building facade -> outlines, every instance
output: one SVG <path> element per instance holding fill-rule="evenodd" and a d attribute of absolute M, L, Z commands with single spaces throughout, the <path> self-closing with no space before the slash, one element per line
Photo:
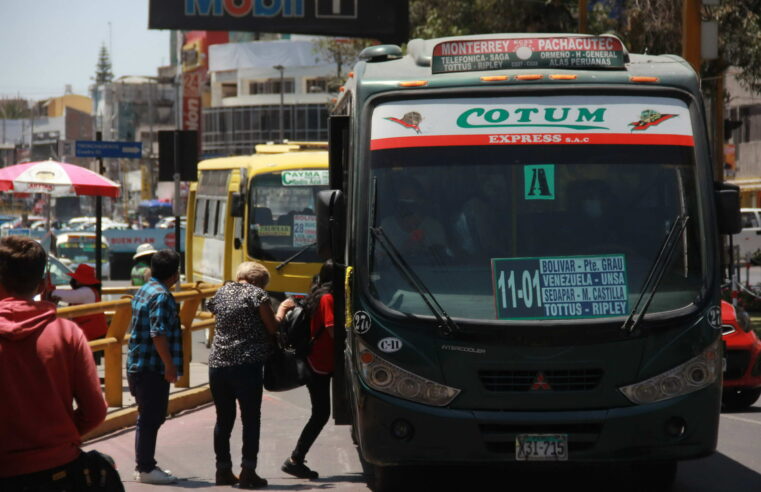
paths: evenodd
<path fill-rule="evenodd" d="M 328 105 L 331 98 L 330 81 L 335 75 L 335 65 L 327 61 L 316 52 L 313 42 L 308 40 L 276 40 L 214 45 L 209 48 L 210 98 L 210 107 L 204 107 L 203 122 L 202 151 L 204 157 L 251 154 L 256 144 L 279 140 L 318 141 L 327 140 Z"/>

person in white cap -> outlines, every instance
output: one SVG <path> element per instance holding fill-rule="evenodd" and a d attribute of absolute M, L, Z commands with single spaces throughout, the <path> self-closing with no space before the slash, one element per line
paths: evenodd
<path fill-rule="evenodd" d="M 150 266 L 151 258 L 157 251 L 151 243 L 144 243 L 137 247 L 136 254 L 132 257 L 136 262 L 131 271 L 131 282 L 133 286 L 142 286 L 151 279 L 151 270 Z"/>

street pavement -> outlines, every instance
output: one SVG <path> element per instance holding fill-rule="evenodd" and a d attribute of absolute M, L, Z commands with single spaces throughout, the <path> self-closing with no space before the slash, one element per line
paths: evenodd
<path fill-rule="evenodd" d="M 308 419 L 309 399 L 306 389 L 302 387 L 287 393 L 265 393 L 262 408 L 262 421 L 258 473 L 269 481 L 269 490 L 313 490 L 324 489 L 354 491 L 369 491 L 365 484 L 360 463 L 351 441 L 347 427 L 327 424 L 307 457 L 307 465 L 320 473 L 320 479 L 311 481 L 294 478 L 282 472 L 279 467 L 289 455 L 301 429 Z M 229 490 L 228 486 L 214 486 L 214 470 L 213 433 L 215 414 L 213 405 L 209 404 L 194 410 L 186 411 L 167 420 L 159 432 L 156 459 L 161 467 L 170 470 L 181 479 L 176 485 L 160 486 L 165 491 L 199 488 L 210 488 L 214 490 Z M 115 460 L 127 491 L 148 491 L 159 487 L 135 482 L 132 476 L 134 465 L 134 427 L 88 442 L 84 449 L 95 449 L 111 455 Z M 241 428 L 239 418 L 231 437 L 231 448 L 236 475 L 239 471 L 241 443 Z"/>
<path fill-rule="evenodd" d="M 269 490 L 322 490 L 369 491 L 363 468 L 349 434 L 349 428 L 328 423 L 307 457 L 308 465 L 320 473 L 320 479 L 311 481 L 293 478 L 280 470 L 281 464 L 289 454 L 309 416 L 309 398 L 305 387 L 286 392 L 264 394 L 258 473 L 269 481 Z M 170 417 L 159 432 L 156 458 L 161 466 L 170 470 L 181 479 L 176 485 L 154 486 L 136 483 L 131 475 L 134 465 L 134 427 L 129 428 L 86 442 L 85 449 L 97 449 L 114 457 L 127 491 L 174 490 L 205 488 L 224 490 L 229 488 L 214 485 L 213 431 L 215 416 L 213 404 L 208 404 Z M 574 465 L 558 469 L 541 470 L 513 464 L 502 468 L 474 469 L 452 467 L 424 470 L 415 477 L 411 476 L 403 490 L 426 491 L 481 491 L 521 489 L 534 492 L 566 490 L 581 485 L 586 491 L 622 491 L 630 478 L 619 470 Z M 681 463 L 673 492 L 761 492 L 761 402 L 743 412 L 721 414 L 718 452 L 710 457 Z M 195 332 L 191 370 L 191 386 L 206 384 L 208 352 L 203 332 Z M 238 421 L 231 437 L 231 447 L 235 464 L 240 461 L 241 429 Z M 133 401 L 125 398 L 125 406 Z"/>

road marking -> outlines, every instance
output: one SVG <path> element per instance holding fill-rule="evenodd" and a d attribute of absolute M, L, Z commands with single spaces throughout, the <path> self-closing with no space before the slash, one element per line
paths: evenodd
<path fill-rule="evenodd" d="M 739 417 L 728 415 L 722 415 L 722 418 L 725 418 L 739 421 L 758 425 L 761 425 L 761 421 L 758 421 L 750 419 Z"/>

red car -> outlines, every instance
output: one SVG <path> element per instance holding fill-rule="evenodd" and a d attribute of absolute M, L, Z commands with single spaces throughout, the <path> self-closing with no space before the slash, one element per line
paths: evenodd
<path fill-rule="evenodd" d="M 724 377 L 722 401 L 724 409 L 732 411 L 746 409 L 755 403 L 761 394 L 761 342 L 752 328 L 750 318 L 746 312 L 740 308 L 735 308 L 730 302 L 722 301 L 721 310 L 723 339 L 726 344 L 726 366 Z"/>

